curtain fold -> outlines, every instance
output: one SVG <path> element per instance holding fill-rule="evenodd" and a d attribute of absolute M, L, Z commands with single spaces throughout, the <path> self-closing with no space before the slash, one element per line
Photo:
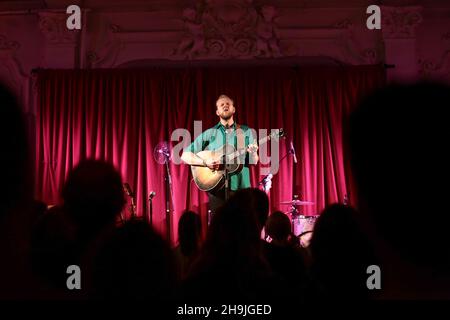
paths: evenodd
<path fill-rule="evenodd" d="M 236 121 L 258 130 L 284 128 L 288 136 L 280 143 L 280 158 L 288 152 L 291 139 L 295 147 L 298 161 L 295 165 L 291 156 L 281 161 L 278 173 L 274 177 L 270 196 L 272 208 L 287 211 L 290 207 L 281 205 L 279 201 L 290 200 L 294 194 L 305 200 L 315 201 L 315 205 L 302 208 L 304 214 L 317 214 L 328 204 L 343 201 L 345 194 L 353 195 L 353 187 L 348 165 L 343 153 L 343 122 L 360 99 L 385 83 L 384 69 L 379 66 L 359 66 L 355 67 L 253 67 L 227 68 L 223 67 L 193 68 L 155 68 L 139 70 L 41 70 L 38 75 L 38 108 L 36 132 L 36 184 L 36 197 L 52 205 L 59 202 L 59 195 L 67 174 L 80 160 L 88 158 L 102 159 L 112 163 L 136 192 L 138 215 L 149 212 L 148 195 L 153 190 L 157 194 L 153 201 L 153 221 L 156 229 L 165 234 L 165 200 L 164 167 L 153 159 L 153 149 L 161 141 L 169 141 L 173 131 L 178 128 L 187 128 L 194 139 L 194 121 L 202 121 L 203 131 L 218 122 L 215 112 L 215 101 L 220 94 L 227 94 L 235 100 Z M 171 164 L 175 213 L 172 217 L 173 242 L 176 240 L 177 222 L 183 210 L 187 208 L 200 212 L 206 229 L 207 195 L 198 190 L 192 181 L 189 166 Z M 256 186 L 261 177 L 259 164 L 251 170 L 252 185 Z"/>

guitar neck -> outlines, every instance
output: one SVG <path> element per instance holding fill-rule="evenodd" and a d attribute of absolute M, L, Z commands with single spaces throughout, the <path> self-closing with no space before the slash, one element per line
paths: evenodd
<path fill-rule="evenodd" d="M 237 150 L 228 156 L 227 157 L 227 162 L 231 162 L 232 160 L 241 156 L 247 152 L 246 148 L 242 148 L 244 149 Z M 271 140 L 271 135 L 270 135 L 258 140 L 258 145 L 260 145 L 264 144 L 268 141 Z"/>

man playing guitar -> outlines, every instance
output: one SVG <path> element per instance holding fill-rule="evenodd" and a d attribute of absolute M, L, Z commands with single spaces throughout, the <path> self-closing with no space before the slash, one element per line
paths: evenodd
<path fill-rule="evenodd" d="M 220 95 L 216 103 L 216 114 L 220 119 L 219 123 L 205 131 L 200 135 L 187 147 L 183 151 L 181 159 L 188 165 L 200 167 L 208 167 L 211 172 L 214 173 L 222 168 L 225 157 L 220 160 L 216 157 L 202 157 L 197 154 L 207 150 L 214 150 L 223 149 L 225 155 L 230 153 L 227 148 L 235 150 L 247 150 L 238 159 L 242 166 L 239 172 L 229 174 L 229 196 L 234 191 L 250 187 L 250 180 L 249 165 L 257 163 L 259 159 L 257 151 L 258 149 L 256 138 L 249 127 L 244 125 L 237 125 L 234 121 L 233 116 L 235 112 L 235 108 L 232 99 L 225 95 Z M 209 200 L 209 208 L 213 212 L 224 203 L 225 197 L 225 186 L 219 188 L 207 189 Z"/>

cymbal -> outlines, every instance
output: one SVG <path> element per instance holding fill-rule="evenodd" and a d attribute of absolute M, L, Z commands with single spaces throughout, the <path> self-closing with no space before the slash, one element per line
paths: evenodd
<path fill-rule="evenodd" d="M 280 202 L 280 204 L 284 204 L 288 205 L 299 206 L 313 205 L 314 203 L 315 202 L 307 201 L 296 200 L 293 200 L 289 201 L 284 201 Z"/>
<path fill-rule="evenodd" d="M 290 215 L 298 217 L 302 219 L 315 218 L 319 217 L 321 215 L 316 214 L 312 215 L 305 215 L 301 214 L 295 215 L 289 212 L 285 213 L 287 214 L 291 214 Z"/>

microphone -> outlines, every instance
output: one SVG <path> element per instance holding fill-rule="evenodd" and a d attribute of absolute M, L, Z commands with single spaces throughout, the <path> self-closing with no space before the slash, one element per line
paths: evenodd
<path fill-rule="evenodd" d="M 125 183 L 123 184 L 124 190 L 129 197 L 134 197 L 134 194 L 129 184 L 127 183 Z"/>
<path fill-rule="evenodd" d="M 166 150 L 158 150 L 157 152 L 164 155 L 164 156 L 168 157 L 171 155 L 167 152 L 164 151 Z"/>
<path fill-rule="evenodd" d="M 297 159 L 295 150 L 292 140 L 290 142 L 290 151 L 293 155 L 294 163 L 297 163 Z"/>
<path fill-rule="evenodd" d="M 156 192 L 155 191 L 151 191 L 149 195 L 149 200 L 151 200 L 156 196 Z"/>

